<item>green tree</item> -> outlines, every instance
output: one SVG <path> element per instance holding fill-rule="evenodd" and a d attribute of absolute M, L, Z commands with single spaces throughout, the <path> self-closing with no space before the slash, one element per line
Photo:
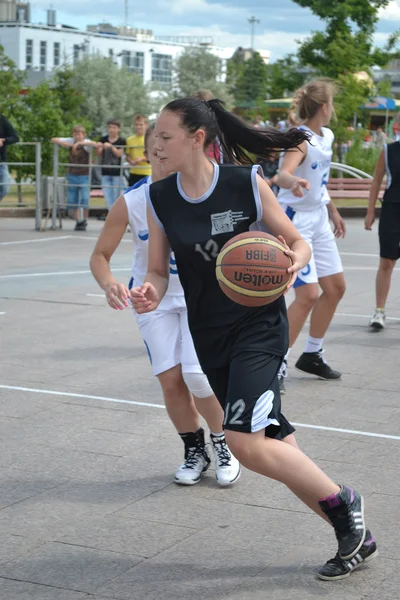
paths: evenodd
<path fill-rule="evenodd" d="M 221 81 L 222 73 L 222 60 L 205 48 L 188 47 L 178 58 L 175 63 L 176 82 L 179 93 L 185 96 L 191 96 L 200 89 L 207 89 L 211 91 L 214 96 L 223 100 L 229 105 L 233 102 L 228 91 L 227 85 Z"/>
<path fill-rule="evenodd" d="M 293 0 L 299 5 L 308 8 L 327 24 L 324 32 L 318 31 L 300 45 L 298 54 L 301 64 L 312 66 L 318 73 L 335 78 L 344 73 L 353 73 L 363 70 L 367 70 L 374 65 L 383 66 L 387 64 L 392 57 L 396 55 L 394 51 L 397 43 L 398 36 L 397 32 L 389 36 L 385 49 L 377 49 L 373 47 L 373 36 L 379 16 L 379 10 L 389 5 L 389 0 Z"/>
<path fill-rule="evenodd" d="M 243 107 L 248 109 L 255 108 L 259 109 L 263 107 L 266 98 L 267 90 L 267 85 L 268 69 L 261 56 L 257 51 L 248 51 L 238 48 L 231 59 L 228 61 L 227 72 L 227 83 L 229 91 L 233 94 L 237 108 Z"/>
<path fill-rule="evenodd" d="M 290 96 L 293 92 L 304 84 L 305 80 L 309 77 L 309 73 L 303 68 L 301 66 L 296 58 L 294 54 L 290 54 L 285 57 L 267 65 L 267 89 L 269 98 L 280 98 Z"/>
<path fill-rule="evenodd" d="M 19 70 L 14 62 L 5 54 L 3 46 L 0 45 L 0 87 L 1 91 L 0 98 L 0 112 L 4 114 L 12 121 L 14 113 L 18 106 L 20 101 L 20 95 L 23 88 L 23 84 L 25 77 L 24 72 Z"/>
<path fill-rule="evenodd" d="M 131 73 L 127 69 L 118 67 L 111 58 L 105 58 L 96 56 L 86 58 L 78 62 L 72 71 L 71 84 L 82 99 L 81 104 L 81 118 L 87 118 L 92 124 L 91 136 L 99 136 L 104 132 L 107 119 L 114 117 L 120 119 L 123 134 L 128 134 L 132 132 L 132 118 L 135 113 L 142 113 L 148 116 L 153 112 L 154 102 L 150 96 L 150 88 L 146 87 L 139 75 Z"/>

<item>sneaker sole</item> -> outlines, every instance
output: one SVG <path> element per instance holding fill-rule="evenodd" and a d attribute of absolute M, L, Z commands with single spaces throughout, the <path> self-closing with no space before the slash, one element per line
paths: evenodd
<path fill-rule="evenodd" d="M 311 375 L 320 379 L 324 381 L 340 381 L 342 378 L 342 376 L 341 376 L 337 378 L 326 378 L 320 375 L 318 375 L 312 372 L 310 372 L 296 366 L 295 367 L 296 369 L 301 372 L 304 373 Z"/>
<path fill-rule="evenodd" d="M 195 485 L 200 482 L 201 479 L 205 472 L 207 471 L 211 464 L 211 462 L 206 465 L 201 473 L 200 473 L 198 478 L 193 480 L 179 480 L 179 479 L 175 477 L 174 479 L 174 483 L 178 485 L 189 486 Z"/>
<path fill-rule="evenodd" d="M 317 578 L 321 580 L 328 581 L 336 581 L 348 578 L 356 569 L 365 564 L 369 562 L 378 556 L 378 550 L 374 550 L 376 551 L 373 553 L 361 562 L 354 566 L 352 570 L 345 574 L 336 576 L 334 577 L 328 577 L 317 573 Z"/>
<path fill-rule="evenodd" d="M 235 483 L 240 479 L 241 474 L 241 470 L 240 468 L 236 476 L 233 480 L 227 482 L 223 482 L 219 480 L 218 479 L 216 475 L 216 480 L 219 486 L 222 487 L 227 487 L 234 484 Z"/>
<path fill-rule="evenodd" d="M 364 509 L 364 499 L 362 495 L 361 496 L 361 512 L 364 530 L 363 535 L 357 547 L 348 555 L 342 555 L 339 549 L 339 554 L 342 559 L 345 560 L 349 560 L 355 556 L 358 552 L 364 543 L 367 529 L 365 524 Z"/>
<path fill-rule="evenodd" d="M 370 328 L 374 330 L 380 331 L 381 330 L 385 327 L 379 323 L 372 323 L 374 324 L 370 324 Z"/>

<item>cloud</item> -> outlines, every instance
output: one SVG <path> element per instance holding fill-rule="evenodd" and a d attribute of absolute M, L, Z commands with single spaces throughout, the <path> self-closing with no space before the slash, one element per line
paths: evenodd
<path fill-rule="evenodd" d="M 400 21 L 400 0 L 391 0 L 389 4 L 386 8 L 379 11 L 379 15 L 380 19 L 385 20 L 396 21 Z"/>

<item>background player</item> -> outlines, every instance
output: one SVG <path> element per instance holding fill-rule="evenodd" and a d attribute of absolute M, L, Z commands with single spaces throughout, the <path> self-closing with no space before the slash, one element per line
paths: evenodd
<path fill-rule="evenodd" d="M 199 364 L 188 327 L 186 306 L 173 255 L 170 258 L 170 283 L 166 294 L 157 311 L 147 315 L 137 315 L 137 322 L 151 360 L 153 374 L 158 377 L 163 391 L 167 411 L 185 445 L 185 460 L 175 474 L 175 482 L 184 485 L 197 484 L 210 465 L 209 451 L 204 436 L 204 431 L 200 426 L 200 414 L 204 417 L 211 431 L 211 445 L 214 453 L 217 483 L 221 485 L 229 485 L 238 480 L 240 475 L 240 465 L 228 449 L 222 429 L 223 412 Z M 146 183 L 144 178 L 140 187 L 127 190 L 117 201 L 107 219 L 91 258 L 92 273 L 101 287 L 106 293 L 108 304 L 116 310 L 128 305 L 129 290 L 114 278 L 110 269 L 110 259 L 121 241 L 129 222 L 135 246 L 131 284 L 140 285 L 144 280 L 148 259 L 148 232 L 145 191 Z M 156 181 L 162 177 L 159 164 L 152 149 L 154 145 L 154 125 L 148 128 L 144 139 L 145 153 L 153 169 L 152 179 Z"/>
<path fill-rule="evenodd" d="M 293 108 L 300 130 L 307 131 L 310 135 L 309 143 L 305 142 L 295 150 L 285 154 L 280 167 L 278 178 L 279 191 L 278 200 L 297 229 L 312 248 L 313 255 L 309 264 L 299 272 L 295 286 L 295 299 L 288 309 L 289 327 L 289 352 L 311 312 L 309 335 L 303 353 L 296 363 L 296 368 L 324 379 L 334 380 L 341 378 L 341 373 L 331 368 L 323 358 L 323 341 L 338 304 L 345 291 L 345 284 L 342 263 L 334 237 L 344 237 L 346 231 L 345 224 L 334 204 L 330 200 L 327 190 L 332 154 L 333 132 L 327 128 L 334 110 L 333 106 L 334 84 L 327 80 L 314 80 L 296 92 Z M 287 354 L 280 373 L 281 391 L 284 389 L 283 379 L 286 375 Z M 333 233 L 328 219 L 333 221 L 334 233 Z M 320 296 L 319 287 L 323 290 Z"/>

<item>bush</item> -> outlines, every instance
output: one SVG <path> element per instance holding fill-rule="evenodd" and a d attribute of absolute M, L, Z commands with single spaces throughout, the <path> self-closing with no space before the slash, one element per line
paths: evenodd
<path fill-rule="evenodd" d="M 366 132 L 362 130 L 356 132 L 352 144 L 347 152 L 344 156 L 343 162 L 348 165 L 364 171 L 372 176 L 374 174 L 375 168 L 381 149 L 371 145 L 368 147 L 364 147 L 364 139 Z M 341 177 L 351 177 L 351 175 L 345 173 L 341 173 Z M 337 176 L 337 172 L 333 171 L 334 176 Z"/>

